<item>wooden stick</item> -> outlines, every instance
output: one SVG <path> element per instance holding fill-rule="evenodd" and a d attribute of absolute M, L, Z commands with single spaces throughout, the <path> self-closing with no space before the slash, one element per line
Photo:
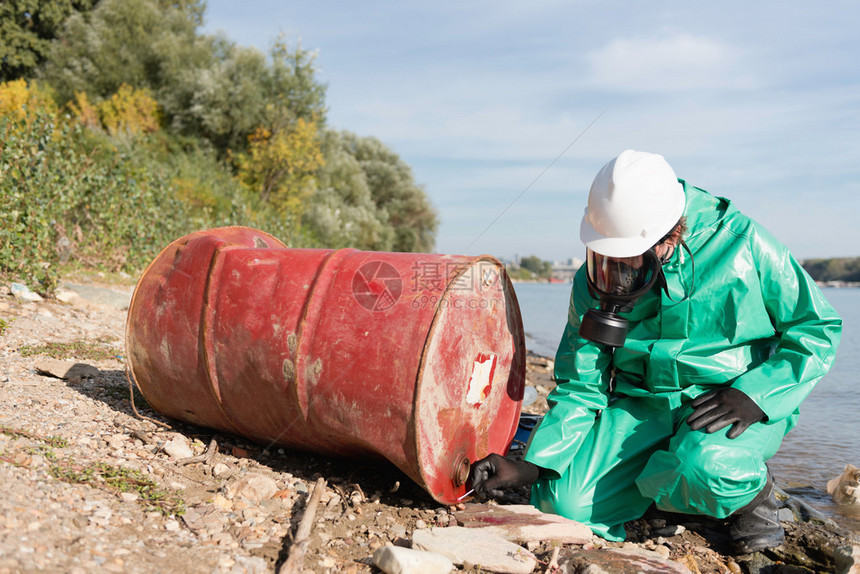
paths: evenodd
<path fill-rule="evenodd" d="M 557 571 L 559 567 L 558 563 L 558 559 L 560 551 L 560 546 L 555 546 L 552 553 L 551 558 L 549 562 L 545 571 L 548 574 L 553 573 Z"/>
<path fill-rule="evenodd" d="M 218 448 L 216 439 L 213 436 L 207 449 L 203 454 L 189 457 L 178 460 L 177 463 L 182 466 L 189 464 L 201 462 L 211 463 L 213 457 Z"/>
<path fill-rule="evenodd" d="M 154 444 L 155 441 L 152 438 L 150 434 L 145 431 L 138 429 L 132 429 L 129 427 L 124 427 L 131 431 L 131 436 L 138 439 L 147 444 Z"/>
<path fill-rule="evenodd" d="M 316 511 L 325 488 L 325 479 L 320 476 L 315 485 L 313 491 L 306 506 L 304 514 L 300 523 L 293 543 L 290 548 L 289 556 L 280 569 L 280 574 L 298 574 L 302 569 L 303 559 L 309 545 L 309 537 L 314 524 Z"/>

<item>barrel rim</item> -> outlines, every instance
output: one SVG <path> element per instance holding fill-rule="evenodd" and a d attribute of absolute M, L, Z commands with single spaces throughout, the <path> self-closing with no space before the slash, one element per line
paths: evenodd
<path fill-rule="evenodd" d="M 512 304 L 516 323 L 516 333 L 512 333 L 515 346 L 523 350 L 522 357 L 518 359 L 515 352 L 512 362 L 511 371 L 517 368 L 522 374 L 523 387 L 525 384 L 525 337 L 521 313 L 515 291 L 503 263 L 497 258 L 488 254 L 471 257 L 468 261 L 452 280 L 447 283 L 446 287 L 436 304 L 431 324 L 428 330 L 423 348 L 418 370 L 415 393 L 413 399 L 413 413 L 417 416 L 423 396 L 425 370 L 429 358 L 428 351 L 438 325 L 441 320 L 442 302 L 448 298 L 453 286 L 464 273 L 483 261 L 488 261 L 500 268 L 505 281 L 505 287 L 504 292 Z M 421 483 L 426 485 L 425 491 L 440 503 L 449 504 L 457 500 L 440 500 L 432 490 L 429 478 L 422 463 L 421 433 L 416 429 L 414 436 L 414 443 Z M 512 418 L 508 435 L 507 443 L 513 438 L 518 426 L 518 416 Z M 465 482 L 456 488 L 465 492 Z M 518 402 L 521 408 L 521 400 Z M 469 465 L 475 461 L 469 461 Z M 520 364 L 516 364 L 517 359 Z"/>

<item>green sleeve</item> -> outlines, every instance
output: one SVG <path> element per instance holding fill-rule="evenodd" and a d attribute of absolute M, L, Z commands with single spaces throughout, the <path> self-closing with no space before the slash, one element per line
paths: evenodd
<path fill-rule="evenodd" d="M 752 254 L 761 287 L 763 299 L 775 333 L 777 344 L 774 351 L 766 361 L 735 379 L 732 386 L 750 396 L 765 413 L 769 423 L 782 420 L 796 412 L 800 404 L 832 365 L 841 336 L 842 321 L 811 278 L 782 244 L 760 226 L 753 225 L 749 237 Z"/>
<path fill-rule="evenodd" d="M 607 406 L 610 375 L 611 352 L 578 336 L 582 314 L 595 303 L 588 293 L 582 269 L 574 281 L 567 324 L 556 356 L 555 369 L 556 387 L 548 396 L 549 410 L 531 436 L 526 451 L 525 460 L 559 475 L 568 467 L 585 437 L 593 426 L 597 412 Z"/>

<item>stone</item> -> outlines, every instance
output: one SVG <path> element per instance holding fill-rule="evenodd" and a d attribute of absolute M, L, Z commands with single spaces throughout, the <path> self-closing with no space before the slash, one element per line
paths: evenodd
<path fill-rule="evenodd" d="M 279 500 L 288 501 L 292 501 L 292 491 L 286 487 L 285 489 L 281 489 L 276 492 L 272 497 L 272 499 Z"/>
<path fill-rule="evenodd" d="M 742 557 L 737 557 L 737 560 L 742 567 L 743 572 L 751 574 L 763 574 L 776 571 L 777 563 L 766 556 L 764 552 L 757 552 L 750 555 L 745 555 Z M 795 572 L 789 571 L 789 574 L 798 574 Z M 792 566 L 787 568 L 794 568 Z"/>
<path fill-rule="evenodd" d="M 778 520 L 781 522 L 794 522 L 796 521 L 794 513 L 790 508 L 781 508 L 778 512 Z"/>
<path fill-rule="evenodd" d="M 637 548 L 621 549 L 579 550 L 562 553 L 559 557 L 558 562 L 559 566 L 573 572 L 582 572 L 592 574 L 646 574 L 653 573 L 676 574 L 691 574 L 690 570 L 685 566 L 664 558 L 660 553 Z"/>
<path fill-rule="evenodd" d="M 653 531 L 652 535 L 664 537 L 669 537 L 678 535 L 684 532 L 687 529 L 682 525 L 670 525 L 663 528 Z"/>
<path fill-rule="evenodd" d="M 231 455 L 237 458 L 247 459 L 251 455 L 247 450 L 237 446 L 233 446 L 231 450 Z"/>
<path fill-rule="evenodd" d="M 374 552 L 371 563 L 387 574 L 447 574 L 455 569 L 453 562 L 445 556 L 434 552 L 428 552 L 390 545 L 381 547 Z"/>
<path fill-rule="evenodd" d="M 216 463 L 212 469 L 212 473 L 214 477 L 219 477 L 226 474 L 230 472 L 230 467 L 223 463 Z"/>
<path fill-rule="evenodd" d="M 119 433 L 111 436 L 108 441 L 108 446 L 112 449 L 117 450 L 122 449 L 126 441 L 126 438 L 124 434 Z"/>
<path fill-rule="evenodd" d="M 592 540 L 592 532 L 586 525 L 557 515 L 544 513 L 530 505 L 500 505 L 470 504 L 463 510 L 454 512 L 453 515 L 460 524 L 467 528 L 478 528 L 492 532 L 511 542 L 522 543 L 553 540 L 565 544 L 586 544 Z"/>
<path fill-rule="evenodd" d="M 260 507 L 249 507 L 242 510 L 242 518 L 246 521 L 259 521 L 264 518 L 266 514 L 265 510 Z"/>
<path fill-rule="evenodd" d="M 11 293 L 15 298 L 17 300 L 21 302 L 39 302 L 43 300 L 41 296 L 30 290 L 26 285 L 12 282 L 9 288 Z"/>
<path fill-rule="evenodd" d="M 806 522 L 833 527 L 838 527 L 835 522 L 826 515 L 796 497 L 792 497 L 783 503 L 782 507 L 791 509 L 797 521 Z"/>
<path fill-rule="evenodd" d="M 234 541 L 233 537 L 229 533 L 225 532 L 218 532 L 212 536 L 212 541 L 216 544 L 220 546 L 226 546 L 231 545 Z"/>
<path fill-rule="evenodd" d="M 232 510 L 233 506 L 232 502 L 225 497 L 221 494 L 217 493 L 214 498 L 212 502 L 214 506 L 223 510 L 228 511 Z"/>
<path fill-rule="evenodd" d="M 481 529 L 457 527 L 434 527 L 415 531 L 412 538 L 413 548 L 439 553 L 449 558 L 457 565 L 478 566 L 482 569 L 494 572 L 517 573 L 531 573 L 537 563 L 535 556 L 527 550 L 493 533 Z"/>
<path fill-rule="evenodd" d="M 90 365 L 70 360 L 62 360 L 47 358 L 42 358 L 35 365 L 36 372 L 44 376 L 50 376 L 64 380 L 94 378 L 100 375 L 99 369 Z"/>
<path fill-rule="evenodd" d="M 827 482 L 827 491 L 831 496 L 832 500 L 837 504 L 860 504 L 860 469 L 850 464 L 848 464 L 841 475 Z"/>
<path fill-rule="evenodd" d="M 253 502 L 259 502 L 273 497 L 279 490 L 276 482 L 271 478 L 260 474 L 250 473 L 228 486 L 227 490 L 228 496 L 233 498 L 240 497 Z"/>
<path fill-rule="evenodd" d="M 70 303 L 75 300 L 80 299 L 80 295 L 78 293 L 65 289 L 59 288 L 55 290 L 54 297 L 58 300 L 64 303 Z"/>
<path fill-rule="evenodd" d="M 176 437 L 164 444 L 162 448 L 165 453 L 177 460 L 194 456 L 194 454 L 189 445 L 187 440 L 183 437 Z"/>
<path fill-rule="evenodd" d="M 205 515 L 202 511 L 194 507 L 188 507 L 182 515 L 181 518 L 184 523 L 192 530 L 201 530 L 206 526 Z"/>
<path fill-rule="evenodd" d="M 856 545 L 851 545 L 838 548 L 835 553 L 834 557 L 835 563 L 835 570 L 836 574 L 860 574 L 860 546 Z"/>

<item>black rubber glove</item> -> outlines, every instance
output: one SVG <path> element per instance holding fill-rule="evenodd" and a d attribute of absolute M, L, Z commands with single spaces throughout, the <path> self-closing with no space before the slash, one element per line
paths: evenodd
<path fill-rule="evenodd" d="M 480 498 L 497 498 L 503 495 L 503 489 L 509 489 L 529 485 L 539 479 L 540 467 L 525 461 L 515 461 L 496 454 L 491 454 L 472 465 L 470 471 L 470 481 L 476 495 Z"/>
<path fill-rule="evenodd" d="M 727 434 L 728 439 L 737 438 L 751 425 L 764 419 L 766 414 L 743 391 L 728 387 L 706 393 L 693 400 L 692 405 L 695 409 L 686 419 L 692 430 L 704 428 L 705 432 L 712 433 L 729 425 L 733 425 Z"/>

